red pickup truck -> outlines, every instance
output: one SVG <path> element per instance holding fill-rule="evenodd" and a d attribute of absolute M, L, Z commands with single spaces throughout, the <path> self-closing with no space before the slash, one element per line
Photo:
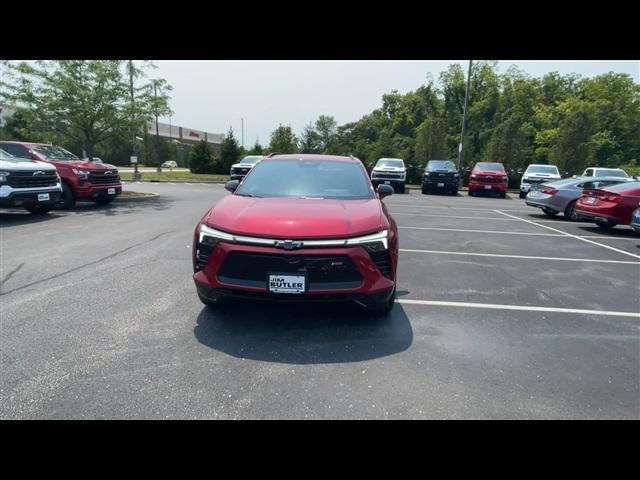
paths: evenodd
<path fill-rule="evenodd" d="M 99 204 L 105 204 L 109 203 L 122 192 L 122 186 L 117 168 L 111 165 L 83 160 L 66 150 L 56 145 L 27 142 L 20 142 L 0 141 L 0 148 L 19 158 L 28 158 L 49 163 L 55 166 L 62 181 L 62 194 L 61 207 L 67 209 L 72 208 L 79 199 L 93 201 Z"/>

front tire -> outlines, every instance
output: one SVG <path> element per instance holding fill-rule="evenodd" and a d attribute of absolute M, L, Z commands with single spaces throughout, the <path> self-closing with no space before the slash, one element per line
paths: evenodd
<path fill-rule="evenodd" d="M 506 199 L 506 192 L 501 192 L 500 194 L 500 198 L 504 199 L 505 197 Z"/>
<path fill-rule="evenodd" d="M 422 190 L 422 194 L 428 194 L 429 192 L 429 190 L 425 187 L 423 185 Z"/>
<path fill-rule="evenodd" d="M 74 194 L 70 187 L 66 182 L 62 182 L 62 193 L 61 208 L 65 210 L 70 209 L 74 207 L 76 203 L 76 199 Z"/>
<path fill-rule="evenodd" d="M 45 214 L 49 213 L 52 209 L 53 207 L 51 206 L 39 205 L 33 205 L 25 207 L 30 213 L 36 215 Z"/>
<path fill-rule="evenodd" d="M 223 304 L 224 302 L 220 299 L 219 299 L 215 301 L 210 300 L 204 297 L 198 293 L 198 296 L 201 302 L 206 306 L 212 309 L 217 309 L 224 305 Z"/>
<path fill-rule="evenodd" d="M 383 304 L 373 307 L 369 307 L 375 316 L 385 316 L 389 314 L 392 310 L 394 306 L 395 302 L 396 292 L 396 288 L 394 287 L 393 291 L 388 301 Z"/>
<path fill-rule="evenodd" d="M 520 199 L 522 199 L 526 197 L 527 193 L 525 192 L 520 191 L 519 196 Z"/>

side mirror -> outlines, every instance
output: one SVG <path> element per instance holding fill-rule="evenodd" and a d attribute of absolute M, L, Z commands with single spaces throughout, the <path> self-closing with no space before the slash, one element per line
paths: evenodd
<path fill-rule="evenodd" d="M 384 184 L 380 184 L 377 189 L 377 193 L 378 193 L 380 199 L 382 199 L 393 194 L 395 192 L 393 187 L 389 185 Z"/>
<path fill-rule="evenodd" d="M 227 182 L 225 186 L 225 189 L 233 193 L 237 188 L 240 182 L 238 181 L 240 180 L 232 180 L 228 182 Z"/>

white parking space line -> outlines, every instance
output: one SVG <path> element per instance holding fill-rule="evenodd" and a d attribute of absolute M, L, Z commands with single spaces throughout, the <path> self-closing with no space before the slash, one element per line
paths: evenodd
<path fill-rule="evenodd" d="M 491 206 L 486 206 L 485 208 L 469 207 L 458 207 L 438 206 L 430 204 L 406 203 L 401 203 L 387 202 L 386 205 L 389 206 L 396 206 L 409 207 L 429 209 L 436 209 L 459 210 L 469 210 L 486 212 L 492 210 Z M 523 213 L 531 213 L 531 210 L 513 209 L 504 209 L 500 211 L 516 212 Z"/>
<path fill-rule="evenodd" d="M 524 306 L 516 305 L 492 304 L 442 301 L 419 300 L 403 299 L 396 299 L 396 303 L 405 304 L 431 306 L 455 307 L 506 310 L 563 313 L 591 315 L 628 317 L 640 318 L 640 313 L 634 312 L 611 311 L 601 310 L 575 309 L 566 308 L 546 307 L 523 305 Z"/>
<path fill-rule="evenodd" d="M 615 260 L 590 259 L 578 258 L 551 257 L 539 256 L 510 255 L 506 254 L 475 253 L 471 252 L 460 252 L 433 250 L 413 249 L 399 249 L 400 252 L 417 253 L 444 255 L 472 256 L 483 257 L 489 257 L 504 258 L 528 260 L 559 261 L 597 263 L 622 264 L 640 266 L 640 262 Z"/>
<path fill-rule="evenodd" d="M 518 221 L 514 219 L 495 217 L 490 217 L 468 216 L 458 216 L 442 214 L 421 214 L 417 213 L 397 212 L 391 212 L 393 216 L 398 215 L 412 216 L 425 217 L 434 217 L 446 219 L 462 219 L 485 220 L 491 220 L 512 222 Z"/>
<path fill-rule="evenodd" d="M 566 236 L 558 234 L 519 232 L 501 231 L 485 230 L 463 229 L 444 228 L 432 227 L 420 227 L 402 226 L 398 226 L 399 229 L 427 230 L 434 231 L 442 231 L 457 232 L 474 233 L 493 234 L 516 235 L 533 236 L 537 236 L 558 237 L 563 238 Z"/>
<path fill-rule="evenodd" d="M 595 245 L 620 253 L 629 256 L 640 259 L 640 255 L 638 255 L 622 250 L 582 237 L 575 235 L 544 225 L 528 220 L 517 217 L 503 212 L 499 210 L 493 210 L 496 212 L 512 218 L 515 218 L 523 222 L 538 226 L 552 231 L 558 232 L 571 238 L 573 238 Z"/>

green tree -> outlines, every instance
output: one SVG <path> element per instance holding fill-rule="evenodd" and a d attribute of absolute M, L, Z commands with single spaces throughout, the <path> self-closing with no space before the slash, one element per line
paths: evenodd
<path fill-rule="evenodd" d="M 334 118 L 330 116 L 322 115 L 316 120 L 315 125 L 316 139 L 319 145 L 320 152 L 325 153 L 332 153 L 331 151 L 334 146 L 337 130 L 337 124 Z"/>
<path fill-rule="evenodd" d="M 230 127 L 229 131 L 222 142 L 221 147 L 219 161 L 216 168 L 218 172 L 216 173 L 228 173 L 232 165 L 238 162 L 241 156 L 241 150 L 239 144 L 234 136 L 232 127 Z"/>
<path fill-rule="evenodd" d="M 252 149 L 247 152 L 248 155 L 263 155 L 264 153 L 264 149 L 257 139 Z"/>
<path fill-rule="evenodd" d="M 162 79 L 151 83 L 145 80 L 145 72 L 154 65 L 147 62 L 137 67 L 131 63 L 130 72 L 134 77 L 133 102 L 126 62 L 115 60 L 59 60 L 51 61 L 24 62 L 9 65 L 5 77 L 1 83 L 0 101 L 23 108 L 27 113 L 24 118 L 29 123 L 25 130 L 32 132 L 34 138 L 48 136 L 65 145 L 79 145 L 90 156 L 94 155 L 96 147 L 123 132 L 140 132 L 156 113 L 162 115 L 168 113 L 168 93 L 171 87 Z"/>
<path fill-rule="evenodd" d="M 299 140 L 299 151 L 302 153 L 316 154 L 322 151 L 320 136 L 311 122 L 305 128 L 301 134 Z"/>
<path fill-rule="evenodd" d="M 297 139 L 290 126 L 285 126 L 281 124 L 271 135 L 270 139 L 269 150 L 272 153 L 280 153 L 284 154 L 291 153 L 297 153 Z"/>
<path fill-rule="evenodd" d="M 202 140 L 192 148 L 189 154 L 189 160 L 190 172 L 204 174 L 208 173 L 214 173 L 215 165 L 215 161 L 213 151 L 210 145 L 206 141 Z"/>

